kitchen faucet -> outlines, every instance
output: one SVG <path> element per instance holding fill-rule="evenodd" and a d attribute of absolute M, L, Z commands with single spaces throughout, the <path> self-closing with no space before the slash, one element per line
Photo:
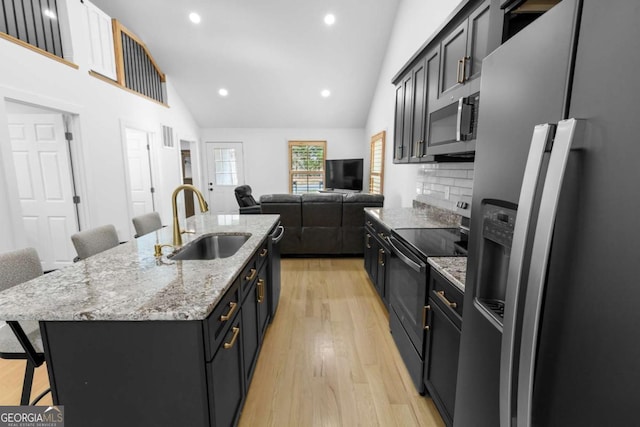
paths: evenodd
<path fill-rule="evenodd" d="M 203 213 L 208 211 L 208 205 L 204 198 L 203 194 L 194 186 L 189 184 L 185 184 L 177 187 L 173 192 L 172 197 L 173 219 L 173 246 L 176 248 L 182 246 L 182 240 L 178 217 L 177 198 L 178 195 L 181 190 L 189 190 L 193 191 L 196 195 L 198 199 L 200 205 L 200 209 Z"/>

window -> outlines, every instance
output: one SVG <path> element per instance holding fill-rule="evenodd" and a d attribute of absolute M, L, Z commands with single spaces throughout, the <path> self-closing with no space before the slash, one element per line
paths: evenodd
<path fill-rule="evenodd" d="M 326 141 L 289 141 L 289 161 L 290 169 L 289 186 L 291 194 L 300 194 L 309 192 L 318 191 L 324 188 L 324 180 L 325 174 L 324 170 L 326 155 Z"/>
<path fill-rule="evenodd" d="M 383 194 L 384 170 L 385 139 L 386 132 L 382 131 L 371 138 L 370 169 L 369 192 L 372 194 Z"/>
<path fill-rule="evenodd" d="M 224 185 L 231 186 L 229 185 L 238 186 L 238 180 L 236 150 L 235 148 L 214 148 L 215 174 L 215 185 L 220 186 Z"/>

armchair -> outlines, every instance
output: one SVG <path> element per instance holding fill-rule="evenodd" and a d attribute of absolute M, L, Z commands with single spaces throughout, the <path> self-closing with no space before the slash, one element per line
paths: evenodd
<path fill-rule="evenodd" d="M 234 193 L 239 206 L 239 214 L 261 214 L 260 204 L 256 201 L 252 195 L 252 188 L 248 185 L 242 185 L 235 188 Z"/>

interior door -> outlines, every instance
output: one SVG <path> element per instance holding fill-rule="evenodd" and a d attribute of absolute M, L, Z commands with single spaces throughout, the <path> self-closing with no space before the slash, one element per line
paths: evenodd
<path fill-rule="evenodd" d="M 226 214 L 238 212 L 238 205 L 235 198 L 234 189 L 238 186 L 244 184 L 243 157 L 243 147 L 241 142 L 224 143 L 220 142 L 207 142 L 206 147 L 207 171 L 206 170 L 209 208 L 212 213 Z"/>
<path fill-rule="evenodd" d="M 59 268 L 71 264 L 75 254 L 70 238 L 78 229 L 77 221 L 73 198 L 69 152 L 65 138 L 62 116 L 55 114 L 35 114 L 31 115 L 8 115 L 10 140 L 12 149 L 17 181 L 19 201 L 22 213 L 21 224 L 15 224 L 18 229 L 23 228 L 26 235 L 27 244 L 37 250 L 42 262 L 42 266 L 45 271 Z"/>
<path fill-rule="evenodd" d="M 149 135 L 144 131 L 127 128 L 125 131 L 128 167 L 129 173 L 129 188 L 131 204 L 131 216 L 135 217 L 155 210 L 155 204 L 153 192 L 153 186 L 149 153 Z"/>

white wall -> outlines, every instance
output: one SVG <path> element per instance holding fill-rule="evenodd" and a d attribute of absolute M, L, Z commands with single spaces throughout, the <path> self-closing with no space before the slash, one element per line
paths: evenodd
<path fill-rule="evenodd" d="M 366 133 L 366 152 L 368 158 L 369 137 L 383 130 L 387 130 L 386 139 L 385 174 L 384 189 L 386 207 L 410 207 L 416 195 L 416 178 L 418 174 L 419 166 L 406 164 L 398 165 L 393 164 L 393 153 L 395 89 L 391 82 L 395 75 L 445 20 L 458 4 L 459 0 L 401 0 L 398 10 L 377 86 L 370 110 L 365 129 Z"/>
<path fill-rule="evenodd" d="M 199 140 L 199 128 L 171 85 L 168 77 L 167 91 L 170 109 L 97 79 L 88 74 L 89 39 L 84 16 L 84 5 L 79 1 L 67 0 L 73 45 L 73 62 L 80 67 L 75 69 L 0 38 L 0 56 L 2 63 L 0 70 L 0 163 L 3 167 L 0 173 L 0 198 L 3 202 L 0 207 L 0 251 L 21 247 L 24 243 L 21 230 L 11 230 L 12 219 L 18 214 L 15 174 L 5 166 L 12 162 L 5 108 L 5 100 L 17 100 L 78 115 L 74 144 L 80 144 L 80 157 L 74 160 L 79 164 L 80 173 L 78 177 L 85 218 L 84 228 L 113 223 L 124 241 L 130 239 L 130 220 L 126 192 L 125 167 L 122 138 L 123 124 L 154 132 L 153 155 L 157 162 L 156 186 L 160 212 L 164 223 L 171 224 L 170 196 L 172 189 L 181 182 L 179 148 L 179 139 Z M 176 147 L 172 149 L 161 148 L 161 125 L 172 126 L 176 134 Z"/>
<path fill-rule="evenodd" d="M 263 194 L 282 193 L 289 193 L 288 178 L 289 174 L 288 153 L 288 141 L 323 140 L 327 141 L 327 159 L 356 158 L 364 158 L 369 148 L 362 145 L 362 141 L 366 139 L 364 129 L 206 129 L 201 132 L 203 144 L 207 142 L 243 142 L 245 169 L 245 183 L 252 187 L 253 194 L 256 199 Z M 206 158 L 201 160 L 206 163 Z M 203 164 L 203 170 L 207 167 Z"/>

